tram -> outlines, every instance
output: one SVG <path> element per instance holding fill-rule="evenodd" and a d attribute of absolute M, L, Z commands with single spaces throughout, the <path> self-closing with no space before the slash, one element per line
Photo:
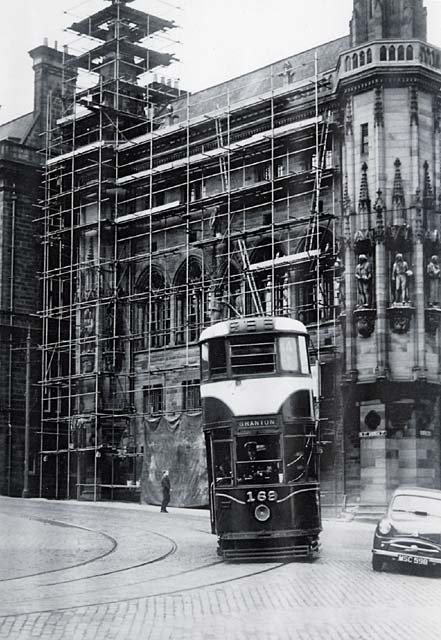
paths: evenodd
<path fill-rule="evenodd" d="M 308 336 L 305 326 L 298 321 L 282 317 L 252 317 L 219 322 L 204 330 L 200 337 L 201 377 L 201 394 L 210 494 L 211 531 L 218 535 L 218 554 L 229 560 L 314 558 L 319 553 L 319 536 L 321 529 L 317 422 L 314 415 L 313 384 L 308 353 Z"/>

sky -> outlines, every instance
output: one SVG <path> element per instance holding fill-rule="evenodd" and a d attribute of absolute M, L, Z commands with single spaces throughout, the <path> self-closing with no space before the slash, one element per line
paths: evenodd
<path fill-rule="evenodd" d="M 137 0 L 130 6 L 172 19 L 181 27 L 151 44 L 157 50 L 173 52 L 182 61 L 168 70 L 167 74 L 180 81 L 181 88 L 194 92 L 265 65 L 348 33 L 353 1 L 349 0 Z M 59 45 L 68 44 L 73 52 L 83 50 L 85 44 L 74 34 L 65 30 L 69 24 L 106 6 L 105 0 L 0 0 L 0 122 L 4 122 L 32 110 L 33 92 L 33 73 L 28 51 L 42 43 L 47 36 L 51 47 L 56 40 Z M 429 42 L 441 47 L 441 0 L 426 0 L 429 14 Z"/>

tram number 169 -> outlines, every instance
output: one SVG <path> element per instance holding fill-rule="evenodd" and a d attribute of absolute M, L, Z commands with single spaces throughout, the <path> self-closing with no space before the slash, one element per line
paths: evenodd
<path fill-rule="evenodd" d="M 264 502 L 267 500 L 273 502 L 277 500 L 278 496 L 276 491 L 272 490 L 268 491 L 261 490 L 257 492 L 256 496 L 253 491 L 248 491 L 247 494 L 248 498 L 246 503 L 252 503 L 256 501 L 260 502 Z"/>

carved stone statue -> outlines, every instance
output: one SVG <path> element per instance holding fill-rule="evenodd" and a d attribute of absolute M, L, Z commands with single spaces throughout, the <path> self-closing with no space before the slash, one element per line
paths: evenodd
<path fill-rule="evenodd" d="M 392 270 L 393 296 L 393 302 L 396 304 L 407 304 L 409 300 L 408 289 L 409 279 L 412 275 L 407 263 L 404 259 L 402 253 L 397 253 L 395 259 Z"/>
<path fill-rule="evenodd" d="M 441 270 L 439 262 L 439 259 L 437 255 L 433 255 L 430 261 L 427 266 L 427 274 L 429 281 L 429 297 L 428 302 L 429 306 L 434 307 L 439 307 L 440 301 L 439 289 L 441 274 Z"/>
<path fill-rule="evenodd" d="M 355 276 L 357 280 L 357 305 L 363 307 L 370 307 L 372 299 L 372 270 L 370 262 L 365 254 L 359 254 L 359 261 L 356 268 Z"/>

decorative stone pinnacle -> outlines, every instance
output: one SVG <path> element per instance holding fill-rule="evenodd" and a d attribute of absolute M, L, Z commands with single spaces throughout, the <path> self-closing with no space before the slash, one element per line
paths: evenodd
<path fill-rule="evenodd" d="M 397 207 L 404 207 L 405 201 L 403 185 L 402 181 L 401 168 L 401 161 L 397 157 L 394 163 L 395 169 L 395 174 L 394 179 L 392 200 L 393 204 Z"/>
<path fill-rule="evenodd" d="M 370 210 L 370 202 L 368 186 L 367 174 L 368 166 L 366 162 L 364 162 L 361 168 L 362 170 L 362 174 L 360 186 L 359 209 L 364 210 Z"/>
<path fill-rule="evenodd" d="M 423 205 L 425 209 L 432 209 L 434 204 L 434 200 L 429 168 L 429 164 L 426 159 L 423 165 L 424 173 L 424 182 L 423 201 Z"/>
<path fill-rule="evenodd" d="M 343 203 L 344 211 L 348 213 L 350 213 L 351 203 L 351 199 L 349 194 L 348 181 L 348 177 L 346 173 L 345 179 L 343 197 Z"/>
<path fill-rule="evenodd" d="M 385 237 L 384 219 L 383 214 L 385 207 L 384 202 L 382 198 L 382 191 L 380 188 L 377 192 L 377 199 L 375 203 L 376 221 L 375 238 L 377 242 L 383 242 Z"/>
<path fill-rule="evenodd" d="M 382 89 L 379 85 L 375 89 L 374 115 L 374 121 L 376 126 L 384 126 L 383 100 L 383 96 Z"/>
<path fill-rule="evenodd" d="M 345 131 L 346 135 L 351 135 L 353 132 L 353 119 L 352 104 L 352 100 L 351 98 L 347 101 L 346 105 L 345 116 Z"/>
<path fill-rule="evenodd" d="M 380 188 L 377 192 L 377 199 L 375 203 L 375 209 L 378 213 L 382 213 L 384 209 L 384 202 L 382 198 L 382 191 Z"/>
<path fill-rule="evenodd" d="M 419 121 L 419 116 L 418 95 L 417 90 L 415 86 L 411 86 L 410 91 L 410 124 L 418 125 Z"/>

